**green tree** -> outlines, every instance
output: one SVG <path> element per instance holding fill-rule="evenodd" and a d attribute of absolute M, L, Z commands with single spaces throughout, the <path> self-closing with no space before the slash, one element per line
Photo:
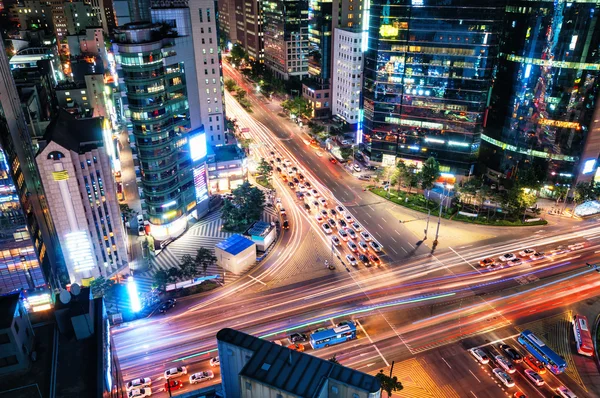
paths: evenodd
<path fill-rule="evenodd" d="M 180 266 L 181 276 L 184 280 L 188 280 L 193 278 L 197 276 L 199 272 L 198 271 L 198 266 L 193 257 L 189 254 L 185 254 L 185 255 L 181 257 L 181 261 Z"/>
<path fill-rule="evenodd" d="M 330 358 L 329 357 L 328 361 L 336 364 L 340 364 L 336 357 L 337 354 L 335 354 Z"/>
<path fill-rule="evenodd" d="M 236 65 L 240 65 L 247 57 L 247 55 L 243 48 L 238 44 L 234 44 L 230 52 L 230 62 Z"/>
<path fill-rule="evenodd" d="M 553 198 L 555 198 L 557 202 L 558 203 L 561 199 L 565 198 L 566 200 L 566 196 L 568 192 L 568 187 L 563 185 L 556 185 L 553 190 L 552 192 Z"/>
<path fill-rule="evenodd" d="M 439 178 L 440 174 L 439 163 L 435 158 L 429 157 L 423 164 L 422 168 L 420 172 L 420 183 L 422 189 L 431 189 L 433 186 L 435 181 Z"/>
<path fill-rule="evenodd" d="M 236 83 L 233 79 L 229 78 L 226 78 L 224 84 L 226 89 L 230 92 L 231 92 L 235 91 L 238 87 Z"/>
<path fill-rule="evenodd" d="M 579 204 L 584 202 L 590 200 L 594 199 L 596 197 L 594 188 L 592 183 L 579 182 L 575 187 L 574 192 L 574 198 L 575 202 Z"/>
<path fill-rule="evenodd" d="M 240 87 L 237 87 L 235 93 L 236 93 L 236 97 L 238 101 L 246 99 L 247 91 Z"/>
<path fill-rule="evenodd" d="M 340 150 L 340 154 L 343 160 L 347 160 L 352 156 L 353 152 L 352 148 L 350 147 L 341 147 Z"/>
<path fill-rule="evenodd" d="M 101 276 L 90 282 L 90 287 L 93 297 L 96 298 L 102 297 L 109 298 L 113 294 L 115 286 L 115 281 L 111 279 L 107 279 Z"/>
<path fill-rule="evenodd" d="M 216 256 L 214 256 L 213 252 L 206 248 L 200 247 L 197 251 L 194 260 L 197 265 L 201 268 L 206 277 L 207 268 L 211 265 L 215 264 L 217 260 Z"/>
<path fill-rule="evenodd" d="M 231 200 L 226 199 L 222 211 L 222 216 L 224 227 L 229 230 L 234 231 L 244 231 L 248 225 L 259 220 L 265 206 L 265 197 L 263 192 L 246 181 L 237 188 L 232 191 L 233 197 Z"/>
<path fill-rule="evenodd" d="M 282 108 L 290 113 L 290 114 L 295 115 L 298 117 L 310 118 L 312 115 L 312 108 L 309 101 L 302 97 L 295 97 L 295 98 L 284 101 L 281 104 Z"/>
<path fill-rule="evenodd" d="M 376 373 L 376 377 L 380 382 L 382 391 L 386 392 L 388 395 L 388 397 L 391 397 L 393 392 L 398 391 L 402 391 L 403 387 L 401 383 L 396 376 L 391 377 L 383 373 L 382 369 L 377 375 Z"/>
<path fill-rule="evenodd" d="M 166 290 L 166 286 L 179 280 L 180 274 L 180 270 L 177 268 L 171 268 L 167 271 L 163 270 L 160 270 L 155 273 L 153 277 L 153 283 L 155 287 L 159 290 L 164 292 Z"/>
<path fill-rule="evenodd" d="M 413 188 L 417 187 L 420 179 L 420 175 L 416 170 L 416 166 L 410 164 L 401 170 L 401 177 L 409 189 L 410 194 Z"/>
<path fill-rule="evenodd" d="M 273 169 L 273 166 L 263 158 L 261 158 L 261 160 L 257 168 L 258 173 L 261 177 L 265 179 L 269 176 Z"/>

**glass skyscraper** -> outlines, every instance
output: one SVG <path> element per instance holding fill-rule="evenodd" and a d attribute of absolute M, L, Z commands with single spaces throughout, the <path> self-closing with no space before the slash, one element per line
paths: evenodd
<path fill-rule="evenodd" d="M 600 89 L 600 2 L 582 2 L 509 0 L 505 10 L 504 32 L 501 42 L 497 79 L 494 87 L 487 126 L 482 145 L 482 157 L 490 167 L 509 176 L 526 167 L 532 167 L 540 179 L 561 183 L 591 179 L 596 170 L 598 156 L 600 152 L 599 122 L 598 97 Z"/>
<path fill-rule="evenodd" d="M 478 155 L 484 121 L 494 74 L 505 2 L 497 0 L 484 1 L 478 0 L 372 0 L 364 2 L 363 28 L 369 37 L 364 45 L 363 140 L 371 160 L 390 164 L 397 158 L 418 164 L 432 155 L 439 161 L 443 172 L 466 175 L 470 173 Z"/>

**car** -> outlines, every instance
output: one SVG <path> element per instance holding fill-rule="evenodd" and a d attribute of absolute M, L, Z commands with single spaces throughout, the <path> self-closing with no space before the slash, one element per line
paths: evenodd
<path fill-rule="evenodd" d="M 583 249 L 585 246 L 585 244 L 581 243 L 576 243 L 578 244 L 573 244 L 568 246 L 568 249 L 572 251 L 577 250 Z"/>
<path fill-rule="evenodd" d="M 523 393 L 519 391 L 518 391 L 514 393 L 513 398 L 527 398 L 527 396 Z"/>
<path fill-rule="evenodd" d="M 292 189 L 296 188 L 295 187 L 295 184 L 294 183 L 290 181 L 288 184 L 288 186 Z"/>
<path fill-rule="evenodd" d="M 382 249 L 380 245 L 377 242 L 371 241 L 370 240 L 369 245 L 373 250 L 374 252 L 379 253 L 383 250 Z"/>
<path fill-rule="evenodd" d="M 280 210 L 280 214 L 283 216 L 284 215 L 286 215 L 286 210 L 282 207 Z"/>
<path fill-rule="evenodd" d="M 330 211 L 329 212 L 332 217 L 337 217 L 338 214 L 336 210 L 334 209 L 330 209 Z"/>
<path fill-rule="evenodd" d="M 300 184 L 300 182 L 297 178 L 293 178 L 292 180 L 294 183 L 295 184 Z"/>
<path fill-rule="evenodd" d="M 212 357 L 210 361 L 210 366 L 213 367 L 220 367 L 220 357 L 218 356 L 214 357 Z"/>
<path fill-rule="evenodd" d="M 214 373 L 211 371 L 203 371 L 192 374 L 189 378 L 190 385 L 191 384 L 197 384 L 199 383 L 208 381 L 214 378 Z"/>
<path fill-rule="evenodd" d="M 318 223 L 322 223 L 324 220 L 324 219 L 321 214 L 317 214 L 315 215 L 315 219 L 316 219 Z"/>
<path fill-rule="evenodd" d="M 354 322 L 350 320 L 345 320 L 336 324 L 336 327 L 351 326 L 355 326 Z"/>
<path fill-rule="evenodd" d="M 485 258 L 479 261 L 479 265 L 482 267 L 488 267 L 494 264 L 494 259 L 490 258 Z"/>
<path fill-rule="evenodd" d="M 500 343 L 498 347 L 510 358 L 512 362 L 516 363 L 520 363 L 523 360 L 521 355 L 512 347 L 506 344 L 505 344 Z"/>
<path fill-rule="evenodd" d="M 276 154 L 274 151 L 270 151 L 270 155 L 273 156 L 277 155 Z"/>
<path fill-rule="evenodd" d="M 468 351 L 478 360 L 476 361 L 480 362 L 481 364 L 485 364 L 489 363 L 489 358 L 485 352 L 482 349 L 478 348 L 473 348 Z"/>
<path fill-rule="evenodd" d="M 307 188 L 311 188 L 311 186 L 312 186 L 310 182 L 306 181 L 304 183 Z"/>
<path fill-rule="evenodd" d="M 176 378 L 187 374 L 187 369 L 184 365 L 179 367 L 171 368 L 165 371 L 164 374 L 165 379 L 167 379 Z"/>
<path fill-rule="evenodd" d="M 328 330 L 327 328 L 323 327 L 319 328 L 318 328 L 312 331 L 311 334 L 315 334 L 320 332 Z"/>
<path fill-rule="evenodd" d="M 302 175 L 304 174 L 298 173 L 298 175 L 297 175 L 300 180 L 304 180 L 306 178 Z"/>
<path fill-rule="evenodd" d="M 184 387 L 183 382 L 176 380 L 168 380 L 165 384 L 164 382 L 164 387 L 166 391 L 171 391 L 180 389 Z"/>
<path fill-rule="evenodd" d="M 530 259 L 536 261 L 534 260 L 539 260 L 545 258 L 545 254 L 541 252 L 535 252 L 529 257 Z"/>
<path fill-rule="evenodd" d="M 332 228 L 336 228 L 337 225 L 336 224 L 335 220 L 331 218 L 328 219 L 328 223 Z"/>
<path fill-rule="evenodd" d="M 320 196 L 319 192 L 315 189 L 313 189 L 310 191 L 313 196 L 316 197 Z"/>
<path fill-rule="evenodd" d="M 276 167 L 276 171 L 279 173 L 283 172 L 282 171 L 282 169 L 280 167 Z"/>
<path fill-rule="evenodd" d="M 365 266 L 370 267 L 371 265 L 371 264 L 368 257 L 366 255 L 362 254 L 360 254 L 359 257 L 359 259 Z"/>
<path fill-rule="evenodd" d="M 353 170 L 356 172 L 361 172 L 361 169 L 359 165 L 355 164 L 353 164 Z"/>
<path fill-rule="evenodd" d="M 329 160 L 332 164 L 336 164 L 337 162 L 337 160 L 335 158 L 331 157 L 330 156 Z"/>
<path fill-rule="evenodd" d="M 274 340 L 273 343 L 279 346 L 283 346 L 282 342 L 279 340 Z"/>
<path fill-rule="evenodd" d="M 349 237 L 347 232 L 343 229 L 339 229 L 338 234 L 340 238 L 344 241 L 348 241 Z"/>
<path fill-rule="evenodd" d="M 524 364 L 525 363 L 531 368 L 539 374 L 545 374 L 546 372 L 546 368 L 543 363 L 536 358 L 531 355 L 526 355 L 523 360 Z"/>
<path fill-rule="evenodd" d="M 541 386 L 545 384 L 544 380 L 543 379 L 539 374 L 534 371 L 530 369 L 525 369 L 524 372 L 527 378 L 531 381 L 537 386 Z"/>
<path fill-rule="evenodd" d="M 367 251 L 368 253 L 368 245 L 362 240 L 361 239 L 358 243 L 358 245 L 361 250 L 362 251 L 366 253 Z"/>
<path fill-rule="evenodd" d="M 289 227 L 290 225 L 288 220 L 287 219 L 285 220 L 284 221 L 282 225 L 283 229 L 287 229 L 285 230 L 289 229 Z"/>
<path fill-rule="evenodd" d="M 325 198 L 321 197 L 318 200 L 322 206 L 327 206 L 327 200 Z"/>
<path fill-rule="evenodd" d="M 365 231 L 361 232 L 360 233 L 360 234 L 365 241 L 367 242 L 372 240 L 372 238 L 370 234 Z"/>
<path fill-rule="evenodd" d="M 288 345 L 287 349 L 288 348 L 294 351 L 303 352 L 305 351 L 305 348 L 303 344 L 295 343 L 294 344 Z"/>
<path fill-rule="evenodd" d="M 137 389 L 145 387 L 150 387 L 152 383 L 151 379 L 149 378 L 138 378 L 128 382 L 126 385 L 126 390 L 129 391 L 134 390 L 132 389 Z"/>
<path fill-rule="evenodd" d="M 497 355 L 493 358 L 495 358 L 495 362 L 507 372 L 511 374 L 516 372 L 516 369 L 510 361 L 503 356 L 501 355 Z"/>
<path fill-rule="evenodd" d="M 329 224 L 327 223 L 323 223 L 322 226 L 322 228 L 326 234 L 331 234 L 333 231 Z"/>
<path fill-rule="evenodd" d="M 348 214 L 346 214 L 345 216 L 344 214 L 344 219 L 347 223 L 351 223 L 353 222 L 353 218 Z"/>
<path fill-rule="evenodd" d="M 339 205 L 337 206 L 335 207 L 337 208 L 335 208 L 337 212 L 341 215 L 345 214 L 345 211 L 343 207 Z"/>
<path fill-rule="evenodd" d="M 349 254 L 345 256 L 349 264 L 356 267 L 358 265 L 357 261 L 355 257 Z"/>
<path fill-rule="evenodd" d="M 362 229 L 362 227 L 357 222 L 353 222 L 355 223 L 352 223 L 352 227 L 356 232 L 360 232 Z"/>
<path fill-rule="evenodd" d="M 519 253 L 520 256 L 524 257 L 528 257 L 532 254 L 535 253 L 535 250 L 530 248 L 526 248 L 528 249 L 521 250 Z"/>
<path fill-rule="evenodd" d="M 356 239 L 357 237 L 357 235 L 353 229 L 349 228 L 347 228 L 346 231 L 350 237 L 352 239 Z"/>
<path fill-rule="evenodd" d="M 145 397 L 151 396 L 152 392 L 150 388 L 140 388 L 138 389 L 134 389 L 128 392 L 128 398 L 132 398 Z"/>
<path fill-rule="evenodd" d="M 302 333 L 294 333 L 289 336 L 288 337 L 291 343 L 305 342 L 308 341 L 308 338 L 306 334 Z"/>
<path fill-rule="evenodd" d="M 353 252 L 355 253 L 359 250 L 358 249 L 357 245 L 353 242 L 352 241 L 348 241 L 347 244 L 348 248 Z"/>
<path fill-rule="evenodd" d="M 498 258 L 500 261 L 505 262 L 513 259 L 517 257 L 512 253 L 506 253 Z"/>
<path fill-rule="evenodd" d="M 340 219 L 339 222 L 340 226 L 345 227 L 343 228 L 347 227 L 347 223 L 342 219 Z"/>
<path fill-rule="evenodd" d="M 302 183 L 298 184 L 297 188 L 300 190 L 305 190 L 306 188 L 307 187 L 303 184 Z"/>
<path fill-rule="evenodd" d="M 371 254 L 368 256 L 371 263 L 379 265 L 380 263 L 380 259 L 375 255 Z"/>
<path fill-rule="evenodd" d="M 309 213 L 311 210 L 311 206 L 309 204 L 305 203 L 304 206 L 304 207 Z"/>
<path fill-rule="evenodd" d="M 145 236 L 145 227 L 143 226 L 139 226 L 138 229 L 138 235 L 141 236 Z"/>
<path fill-rule="evenodd" d="M 298 168 L 295 166 L 291 167 L 291 170 L 295 171 L 293 172 L 298 172 Z"/>
<path fill-rule="evenodd" d="M 506 265 L 513 266 L 520 265 L 522 264 L 522 260 L 520 258 L 517 258 L 510 260 L 506 262 L 508 264 Z"/>
<path fill-rule="evenodd" d="M 277 163 L 281 163 L 281 158 L 277 157 L 276 157 L 276 161 Z"/>
<path fill-rule="evenodd" d="M 161 313 L 165 313 L 176 305 L 176 299 L 169 299 L 161 304 L 159 307 L 159 312 Z"/>
<path fill-rule="evenodd" d="M 333 245 L 338 246 L 342 245 L 341 244 L 341 243 L 340 239 L 336 236 L 335 235 L 331 237 L 331 242 L 332 240 Z"/>
<path fill-rule="evenodd" d="M 328 218 L 329 216 L 326 210 L 322 209 L 324 210 L 320 210 L 320 214 L 325 218 Z"/>
<path fill-rule="evenodd" d="M 507 373 L 502 370 L 498 368 L 494 368 L 493 371 L 494 375 L 507 387 L 513 387 L 515 384 L 513 380 Z"/>
<path fill-rule="evenodd" d="M 561 397 L 566 398 L 577 398 L 577 396 L 569 389 L 565 386 L 560 386 L 556 388 L 556 391 Z"/>
<path fill-rule="evenodd" d="M 319 206 L 318 200 L 317 202 L 316 200 L 312 202 L 313 206 L 316 208 L 320 207 Z"/>

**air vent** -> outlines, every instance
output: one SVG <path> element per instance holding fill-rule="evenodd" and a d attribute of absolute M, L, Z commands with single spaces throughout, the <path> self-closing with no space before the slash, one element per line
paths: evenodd
<path fill-rule="evenodd" d="M 261 367 L 262 370 L 268 371 L 270 369 L 271 365 L 272 364 L 264 363 L 263 364 Z"/>

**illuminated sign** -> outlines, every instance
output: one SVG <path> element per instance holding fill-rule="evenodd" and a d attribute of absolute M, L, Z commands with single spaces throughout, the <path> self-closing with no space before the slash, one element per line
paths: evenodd
<path fill-rule="evenodd" d="M 384 154 L 382 156 L 382 166 L 384 167 L 388 167 L 395 166 L 396 162 L 396 158 L 394 155 Z"/>
<path fill-rule="evenodd" d="M 203 158 L 207 155 L 207 151 L 206 136 L 204 132 L 200 134 L 196 135 L 189 138 L 189 144 L 192 161 L 196 161 Z"/>
<path fill-rule="evenodd" d="M 386 38 L 384 37 L 396 37 L 398 34 L 399 30 L 398 28 L 391 25 L 381 25 L 379 31 L 380 37 Z"/>
<path fill-rule="evenodd" d="M 596 164 L 596 160 L 594 159 L 589 159 L 585 161 L 584 164 L 582 172 L 584 174 L 588 174 L 594 171 L 594 168 Z"/>
<path fill-rule="evenodd" d="M 56 171 L 52 172 L 53 177 L 54 181 L 59 181 L 68 180 L 69 178 L 69 176 L 68 171 L 64 170 L 60 170 L 62 171 Z"/>
<path fill-rule="evenodd" d="M 92 247 L 86 231 L 75 231 L 65 235 L 66 246 L 73 269 L 77 272 L 81 272 L 90 270 L 94 268 L 95 264 L 92 252 Z"/>
<path fill-rule="evenodd" d="M 538 122 L 540 125 L 544 125 L 553 127 L 568 128 L 580 129 L 580 124 L 576 122 L 571 122 L 555 120 L 547 119 L 539 119 Z"/>
<path fill-rule="evenodd" d="M 551 67 L 567 69 L 590 70 L 596 71 L 600 71 L 600 63 L 585 63 L 562 61 L 543 59 L 539 59 L 529 58 L 521 56 L 510 54 L 501 54 L 509 61 L 539 65 L 545 67 Z"/>
<path fill-rule="evenodd" d="M 193 169 L 194 184 L 196 197 L 196 202 L 200 203 L 207 199 L 208 199 L 207 177 L 206 174 L 206 166 L 202 165 Z"/>
<path fill-rule="evenodd" d="M 514 145 L 511 145 L 498 140 L 492 138 L 481 133 L 481 139 L 492 144 L 501 148 L 504 150 L 508 150 L 536 157 L 563 161 L 574 162 L 579 158 L 560 154 L 553 154 L 541 151 L 520 148 Z"/>

